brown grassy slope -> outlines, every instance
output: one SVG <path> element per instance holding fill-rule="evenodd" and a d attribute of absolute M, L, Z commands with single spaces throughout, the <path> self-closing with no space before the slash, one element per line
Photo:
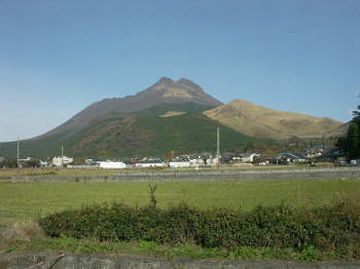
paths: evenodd
<path fill-rule="evenodd" d="M 285 139 L 294 136 L 305 138 L 308 137 L 322 137 L 339 129 L 342 123 L 329 118 L 321 118 L 298 113 L 279 111 L 256 105 L 244 100 L 234 100 L 232 102 L 204 112 L 206 116 L 223 124 L 237 131 L 249 136 L 260 137 L 264 137 L 276 139 Z"/>

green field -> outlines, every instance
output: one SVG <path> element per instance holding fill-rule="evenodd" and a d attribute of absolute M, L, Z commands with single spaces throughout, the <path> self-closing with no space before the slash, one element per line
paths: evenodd
<path fill-rule="evenodd" d="M 342 199 L 360 200 L 360 180 L 330 180 L 277 180 L 233 182 L 131 182 L 103 183 L 0 183 L 0 226 L 6 226 L 18 222 L 30 221 L 53 212 L 71 208 L 78 208 L 85 204 L 89 204 L 118 201 L 133 206 L 143 206 L 149 202 L 149 184 L 158 184 L 156 195 L 160 207 L 166 207 L 183 202 L 200 209 L 219 207 L 229 207 L 236 208 L 240 207 L 245 210 L 249 210 L 258 205 L 273 205 L 283 202 L 296 207 L 315 207 Z"/>

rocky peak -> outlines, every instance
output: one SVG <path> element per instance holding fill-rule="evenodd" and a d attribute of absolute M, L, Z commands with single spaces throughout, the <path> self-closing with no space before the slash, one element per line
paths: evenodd
<path fill-rule="evenodd" d="M 182 78 L 178 80 L 174 80 L 167 77 L 163 77 L 150 87 L 144 91 L 138 93 L 137 96 L 140 97 L 140 96 L 146 99 L 145 103 L 159 103 L 163 102 L 167 103 L 172 102 L 176 103 L 183 102 L 193 102 L 206 105 L 213 106 L 217 106 L 222 104 L 221 102 L 215 99 L 206 93 L 200 86 L 188 79 Z"/>
<path fill-rule="evenodd" d="M 193 91 L 197 91 L 203 93 L 203 89 L 197 84 L 193 82 L 192 81 L 185 78 L 182 78 L 178 80 L 177 79 L 176 84 L 177 86 L 183 88 Z"/>
<path fill-rule="evenodd" d="M 202 88 L 198 85 L 190 80 L 185 78 L 182 78 L 176 81 L 170 78 L 166 77 L 163 77 L 151 87 L 148 89 L 151 91 L 160 91 L 160 89 L 163 93 L 163 97 L 181 97 L 190 98 L 194 96 L 200 96 L 204 94 L 204 92 Z"/>
<path fill-rule="evenodd" d="M 172 87 L 175 83 L 175 81 L 170 78 L 166 77 L 163 77 L 150 88 L 152 89 L 166 89 Z"/>

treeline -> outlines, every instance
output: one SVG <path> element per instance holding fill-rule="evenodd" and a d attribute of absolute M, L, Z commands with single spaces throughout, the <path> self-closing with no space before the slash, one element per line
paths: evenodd
<path fill-rule="evenodd" d="M 245 246 L 256 248 L 264 247 L 282 249 L 291 249 L 299 252 L 310 248 L 314 248 L 319 251 L 334 253 L 336 258 L 360 258 L 360 206 L 342 202 L 334 205 L 311 209 L 295 209 L 283 204 L 277 206 L 267 207 L 259 206 L 248 212 L 237 209 L 224 209 L 198 210 L 191 208 L 184 204 L 166 209 L 161 209 L 156 206 L 156 199 L 152 199 L 151 205 L 141 208 L 132 208 L 122 204 L 98 205 L 75 210 L 68 210 L 50 215 L 39 220 L 40 225 L 48 236 L 55 237 L 66 236 L 79 239 L 86 238 L 95 238 L 101 241 L 135 241 L 140 240 L 151 241 L 163 244 L 179 244 L 189 242 L 197 244 L 205 248 L 217 248 L 230 250 Z"/>

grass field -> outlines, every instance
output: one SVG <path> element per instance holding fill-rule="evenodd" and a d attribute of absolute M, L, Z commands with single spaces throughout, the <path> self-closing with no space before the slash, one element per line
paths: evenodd
<path fill-rule="evenodd" d="M 249 210 L 258 205 L 273 205 L 283 202 L 296 207 L 315 207 L 341 199 L 350 199 L 359 201 L 360 193 L 360 180 L 327 180 L 277 180 L 234 182 L 131 182 L 103 183 L 0 183 L 0 226 L 6 226 L 18 222 L 26 222 L 59 210 L 80 207 L 85 204 L 89 204 L 118 201 L 133 206 L 143 206 L 149 202 L 149 184 L 158 184 L 156 195 L 160 207 L 165 207 L 185 202 L 193 207 L 204 209 L 218 207 L 229 207 L 236 208 L 240 207 L 245 210 Z"/>

